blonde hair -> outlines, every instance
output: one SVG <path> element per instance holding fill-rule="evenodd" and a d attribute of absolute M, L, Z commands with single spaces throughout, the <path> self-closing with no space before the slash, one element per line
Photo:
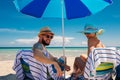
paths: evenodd
<path fill-rule="evenodd" d="M 97 34 L 96 32 L 97 35 L 101 35 L 104 31 L 105 30 L 102 29 L 98 30 Z"/>

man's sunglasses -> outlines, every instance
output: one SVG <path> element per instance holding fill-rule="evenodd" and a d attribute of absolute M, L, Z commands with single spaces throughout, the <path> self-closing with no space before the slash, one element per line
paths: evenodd
<path fill-rule="evenodd" d="M 90 33 L 83 33 L 86 34 L 92 34 Z"/>
<path fill-rule="evenodd" d="M 47 35 L 45 35 L 47 39 L 48 38 L 53 39 L 53 36 Z"/>

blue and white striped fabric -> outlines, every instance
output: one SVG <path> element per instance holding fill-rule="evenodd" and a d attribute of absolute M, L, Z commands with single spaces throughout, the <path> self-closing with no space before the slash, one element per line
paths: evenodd
<path fill-rule="evenodd" d="M 51 17 L 51 18 L 55 17 L 53 18 L 60 18 L 62 17 L 61 13 L 62 15 L 62 7 L 64 8 L 63 15 L 64 13 L 64 18 L 70 19 L 79 18 L 91 15 L 92 14 L 94 14 L 100 11 L 112 3 L 112 0 L 14 0 L 14 3 L 18 11 L 19 11 L 25 14 L 33 16 L 38 18 L 42 17 L 47 18 Z"/>
<path fill-rule="evenodd" d="M 60 80 L 61 78 L 56 76 L 56 73 L 53 72 L 52 67 L 50 64 L 44 64 L 39 62 L 33 58 L 33 52 L 30 50 L 23 50 L 19 51 L 17 55 L 16 56 L 16 57 L 13 68 L 14 69 L 16 73 L 16 78 L 17 76 L 18 80 L 23 80 L 24 78 L 24 76 L 22 66 L 20 61 L 20 57 L 21 58 L 26 62 L 28 63 L 30 68 L 31 74 L 33 76 L 34 80 L 47 80 L 47 68 L 48 66 L 48 70 L 50 74 L 54 80 Z"/>
<path fill-rule="evenodd" d="M 98 76 L 94 73 L 96 73 L 95 68 L 98 67 L 99 64 L 101 64 L 101 62 L 110 62 L 114 64 L 114 70 L 115 68 L 115 67 L 119 65 L 120 63 L 120 51 L 115 48 L 96 48 L 92 50 L 90 54 L 86 63 L 86 65 L 84 73 L 84 77 L 87 78 L 91 77 L 90 73 L 91 75 L 91 73 L 95 75 L 93 76 Z M 108 78 L 108 73 L 107 75 L 103 75 L 99 77 L 106 79 L 104 80 L 106 80 L 107 76 Z"/>

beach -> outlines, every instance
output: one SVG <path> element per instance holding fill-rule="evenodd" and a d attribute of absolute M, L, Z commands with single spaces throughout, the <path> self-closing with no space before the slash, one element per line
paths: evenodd
<path fill-rule="evenodd" d="M 21 46 L 20 48 L 16 47 L 18 48 L 14 47 L 16 48 L 7 47 L 9 48 L 0 48 L 0 80 L 16 80 L 15 72 L 12 68 L 14 64 L 15 57 L 19 50 L 21 50 Z M 66 76 L 71 74 L 73 70 L 73 66 L 75 57 L 77 57 L 81 55 L 82 53 L 82 55 L 86 55 L 87 48 L 83 47 L 68 47 L 70 48 L 66 48 L 65 51 L 65 55 L 67 58 L 67 63 L 71 68 L 71 70 L 67 72 L 66 70 Z M 57 57 L 59 57 L 63 55 L 62 50 L 62 48 L 60 47 L 52 47 L 48 48 L 48 51 L 53 55 Z M 31 48 L 27 48 L 27 50 L 29 49 Z M 24 49 L 26 49 L 25 47 Z M 118 49 L 120 49 L 119 47 Z"/>
<path fill-rule="evenodd" d="M 31 47 L 1 47 L 0 50 L 0 80 L 16 80 L 15 73 L 12 68 L 14 63 L 15 57 L 19 50 L 28 49 L 26 50 L 30 49 L 31 51 Z M 87 49 L 86 47 L 69 47 L 65 48 L 65 55 L 67 58 L 67 63 L 71 68 L 71 70 L 67 72 L 66 70 L 66 75 L 70 75 L 72 73 L 73 69 L 73 65 L 75 57 L 77 57 L 81 55 L 81 54 L 84 55 L 82 54 L 86 55 Z M 49 47 L 48 50 L 50 53 L 56 57 L 59 57 L 63 55 L 62 47 Z M 120 47 L 118 48 L 119 50 L 120 48 Z"/>
<path fill-rule="evenodd" d="M 5 61 L 0 61 L 0 80 L 16 80 L 15 76 L 15 72 L 12 68 L 13 64 L 14 64 L 14 60 L 9 60 Z M 74 57 L 67 57 L 67 63 L 71 68 L 71 70 L 67 72 L 66 71 L 66 75 L 68 75 L 72 73 L 73 69 L 73 67 Z"/>
<path fill-rule="evenodd" d="M 25 51 L 26 49 L 29 50 L 27 49 L 31 50 L 31 47 L 0 47 L 0 80 L 16 80 L 15 77 L 15 73 L 12 68 L 14 63 L 15 57 L 18 52 L 19 51 L 24 49 Z M 71 68 L 71 70 L 67 72 L 66 71 L 66 75 L 68 75 L 72 73 L 73 69 L 74 58 L 78 56 L 80 56 L 80 54 L 85 53 L 86 53 L 87 48 L 85 47 L 68 47 L 66 48 L 65 49 L 65 55 L 67 58 L 67 63 Z M 63 56 L 63 52 L 62 47 L 49 47 L 47 48 L 50 53 L 56 57 L 58 57 Z"/>
<path fill-rule="evenodd" d="M 12 69 L 12 65 L 13 67 L 14 61 L 13 60 L 10 60 L 6 61 L 0 61 L 0 80 L 16 80 L 15 73 Z"/>

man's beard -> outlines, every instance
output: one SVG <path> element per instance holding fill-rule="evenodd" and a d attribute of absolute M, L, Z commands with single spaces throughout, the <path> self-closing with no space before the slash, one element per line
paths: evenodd
<path fill-rule="evenodd" d="M 50 43 L 46 43 L 46 41 L 42 39 L 42 43 L 44 46 L 48 46 L 49 44 Z"/>

